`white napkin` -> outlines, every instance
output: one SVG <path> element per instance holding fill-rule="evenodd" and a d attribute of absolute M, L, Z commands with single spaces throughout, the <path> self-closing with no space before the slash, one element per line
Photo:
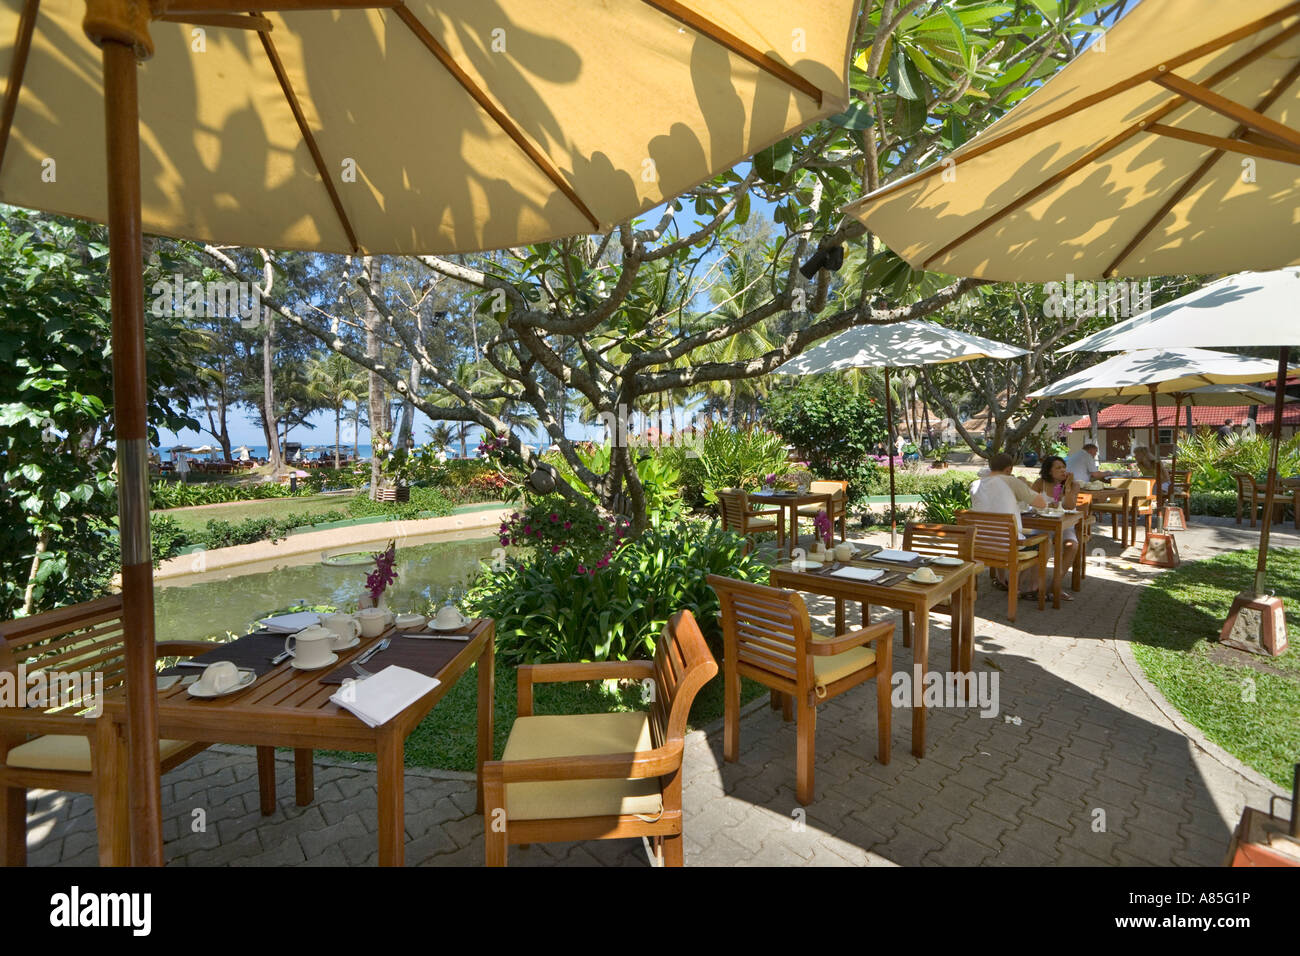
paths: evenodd
<path fill-rule="evenodd" d="M 329 699 L 357 716 L 370 727 L 379 726 L 389 721 L 410 705 L 438 686 L 440 682 L 436 679 L 399 666 L 390 666 L 363 680 L 347 682 Z"/>
<path fill-rule="evenodd" d="M 838 576 L 865 581 L 873 581 L 883 576 L 885 572 L 880 569 L 870 569 L 851 567 L 844 567 L 831 572 L 830 576 Z"/>
<path fill-rule="evenodd" d="M 291 634 L 320 623 L 320 614 L 313 612 L 300 612 L 292 614 L 277 616 L 261 620 L 257 622 L 268 630 L 278 633 Z"/>
<path fill-rule="evenodd" d="M 871 556 L 873 560 L 877 560 L 901 562 L 909 562 L 914 560 L 920 556 L 919 553 L 900 550 L 885 549 Z"/>

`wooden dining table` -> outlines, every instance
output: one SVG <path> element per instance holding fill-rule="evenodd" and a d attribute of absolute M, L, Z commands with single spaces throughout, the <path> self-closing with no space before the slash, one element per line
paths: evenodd
<path fill-rule="evenodd" d="M 861 606 L 863 627 L 869 622 L 870 606 L 874 604 L 910 613 L 913 621 L 913 657 L 912 754 L 922 758 L 925 750 L 925 709 L 922 696 L 922 681 L 928 669 L 929 615 L 936 605 L 950 603 L 953 611 L 951 670 L 959 674 L 972 671 L 976 578 L 986 568 L 982 563 L 969 561 L 956 566 L 929 565 L 940 580 L 934 584 L 920 584 L 904 579 L 889 585 L 837 576 L 814 564 L 803 570 L 789 564 L 780 564 L 770 571 L 769 582 L 772 586 L 831 597 L 835 602 L 835 630 L 838 635 L 847 631 L 845 602 L 858 602 Z M 915 568 L 865 557 L 846 562 L 852 567 L 911 573 Z M 843 562 L 826 567 L 844 567 Z"/>
<path fill-rule="evenodd" d="M 179 683 L 158 693 L 158 728 L 159 738 L 255 746 L 261 782 L 260 802 L 263 815 L 271 815 L 276 809 L 274 751 L 278 747 L 294 749 L 296 805 L 308 806 L 314 798 L 313 750 L 334 750 L 375 754 L 377 764 L 379 865 L 400 867 L 404 861 L 404 741 L 474 663 L 478 663 L 476 810 L 483 812 L 483 763 L 493 758 L 494 622 L 484 618 L 473 622 L 465 639 L 408 639 L 392 628 L 373 638 L 363 638 L 357 647 L 338 653 L 338 661 L 321 670 L 296 670 L 286 661 L 259 677 L 248 688 L 220 698 L 195 698 Z M 373 728 L 330 699 L 342 685 L 322 683 L 322 677 L 348 665 L 387 636 L 393 642 L 389 650 L 376 654 L 364 667 L 373 673 L 384 670 L 386 654 L 404 666 L 430 673 L 440 684 L 387 722 Z M 95 806 L 101 833 L 114 843 L 109 856 L 117 866 L 130 863 L 125 787 L 117 787 L 104 806 Z M 105 698 L 106 732 L 100 737 L 100 748 L 113 751 L 118 779 L 126 780 L 126 701 L 120 693 Z"/>
<path fill-rule="evenodd" d="M 1061 606 L 1062 584 L 1064 575 L 1063 560 L 1065 531 L 1078 526 L 1083 517 L 1082 509 L 1071 513 L 1066 513 L 1059 515 L 1047 515 L 1037 512 L 1021 514 L 1021 524 L 1025 529 L 1052 533 L 1053 561 L 1053 607 L 1058 610 Z M 1078 561 L 1071 561 L 1071 590 L 1080 591 L 1082 584 L 1082 570 Z M 1083 547 L 1080 541 L 1077 547 Z"/>
<path fill-rule="evenodd" d="M 807 505 L 821 504 L 829 517 L 831 513 L 833 493 L 797 492 L 754 492 L 747 495 L 748 502 L 774 505 L 788 510 L 788 520 L 786 524 L 789 542 L 787 556 L 792 559 L 798 543 L 798 530 L 799 508 Z"/>

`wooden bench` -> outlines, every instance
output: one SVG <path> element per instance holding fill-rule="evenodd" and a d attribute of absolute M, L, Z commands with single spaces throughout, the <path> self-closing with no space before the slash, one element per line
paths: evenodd
<path fill-rule="evenodd" d="M 99 807 L 101 794 L 125 793 L 126 781 L 118 772 L 116 762 L 106 757 L 119 745 L 113 723 L 95 712 L 102 709 L 102 696 L 122 689 L 125 681 L 125 651 L 121 596 L 112 596 L 0 624 L 0 679 L 19 685 L 33 684 L 32 675 L 42 674 L 45 686 L 59 689 L 39 700 L 0 701 L 0 862 L 11 867 L 26 864 L 26 790 L 45 789 L 91 794 Z M 97 819 L 100 862 L 129 858 L 129 831 L 127 818 L 112 820 Z M 162 773 L 172 769 L 206 749 L 208 743 L 160 739 L 159 746 Z M 203 641 L 157 642 L 156 658 L 185 657 L 212 650 L 214 644 Z M 274 768 L 266 768 L 259 752 L 259 772 L 263 793 L 263 812 L 267 812 L 267 787 L 274 804 Z M 126 808 L 126 799 L 115 803 Z"/>

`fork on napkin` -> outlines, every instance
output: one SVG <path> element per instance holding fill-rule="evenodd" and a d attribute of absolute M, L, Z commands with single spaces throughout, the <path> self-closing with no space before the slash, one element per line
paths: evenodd
<path fill-rule="evenodd" d="M 363 680 L 345 682 L 342 688 L 329 698 L 332 702 L 349 711 L 372 728 L 386 723 L 439 685 L 441 681 L 393 664 Z"/>

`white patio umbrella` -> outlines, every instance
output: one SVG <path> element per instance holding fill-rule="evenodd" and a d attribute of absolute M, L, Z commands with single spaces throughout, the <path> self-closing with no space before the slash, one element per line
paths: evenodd
<path fill-rule="evenodd" d="M 859 326 L 826 340 L 775 369 L 776 374 L 797 376 L 866 368 L 884 369 L 889 455 L 891 546 L 896 545 L 896 490 L 894 462 L 894 420 L 892 394 L 889 385 L 891 369 L 983 359 L 1010 359 L 1028 354 L 1025 349 L 942 326 L 930 321 L 910 320 L 896 323 Z"/>

